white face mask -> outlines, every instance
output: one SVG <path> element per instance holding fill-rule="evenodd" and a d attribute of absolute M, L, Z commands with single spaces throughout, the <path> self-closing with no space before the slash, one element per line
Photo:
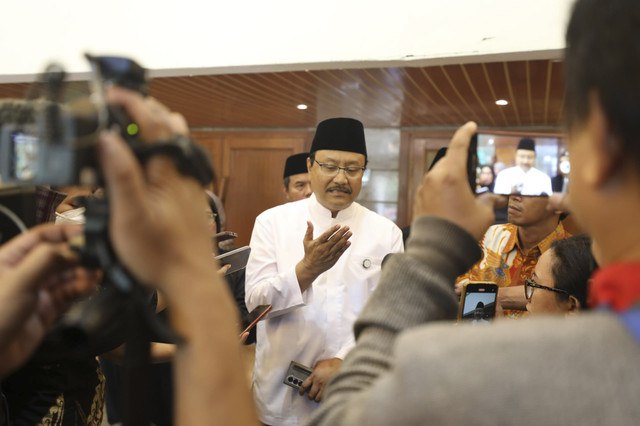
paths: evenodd
<path fill-rule="evenodd" d="M 85 207 L 81 207 L 74 209 L 61 213 L 56 213 L 56 217 L 55 222 L 57 224 L 86 224 L 85 214 L 84 216 L 85 211 Z"/>

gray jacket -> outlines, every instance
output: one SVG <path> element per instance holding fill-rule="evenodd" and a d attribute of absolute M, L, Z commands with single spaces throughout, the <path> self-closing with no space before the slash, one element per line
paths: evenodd
<path fill-rule="evenodd" d="M 437 322 L 455 319 L 458 302 L 453 290 L 454 279 L 480 258 L 479 246 L 470 235 L 448 221 L 432 218 L 422 218 L 414 222 L 406 253 L 393 255 L 383 270 L 381 281 L 355 325 L 357 345 L 347 356 L 339 373 L 330 384 L 324 401 L 312 421 L 313 425 L 541 425 L 640 425 L 640 346 L 612 314 L 598 311 L 571 318 L 548 318 L 498 322 L 489 327 L 477 327 Z"/>

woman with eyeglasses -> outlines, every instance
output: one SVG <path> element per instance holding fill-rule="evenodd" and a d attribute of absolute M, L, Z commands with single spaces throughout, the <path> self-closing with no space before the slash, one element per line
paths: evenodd
<path fill-rule="evenodd" d="M 591 239 L 585 235 L 579 235 L 554 242 L 549 250 L 542 254 L 538 261 L 533 275 L 525 281 L 525 295 L 528 301 L 526 308 L 531 315 L 546 314 L 572 314 L 587 308 L 587 297 L 588 281 L 596 266 L 591 250 Z"/>

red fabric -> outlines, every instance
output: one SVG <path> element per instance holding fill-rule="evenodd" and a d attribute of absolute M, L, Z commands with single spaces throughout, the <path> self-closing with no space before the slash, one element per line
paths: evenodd
<path fill-rule="evenodd" d="M 605 267 L 596 272 L 591 283 L 590 292 L 590 306 L 595 307 L 605 305 L 617 312 L 621 312 L 625 311 L 634 305 L 640 302 L 640 263 L 622 263 Z"/>

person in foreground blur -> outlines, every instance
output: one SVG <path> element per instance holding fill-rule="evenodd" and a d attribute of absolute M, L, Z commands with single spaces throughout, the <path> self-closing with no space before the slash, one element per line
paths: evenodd
<path fill-rule="evenodd" d="M 41 343 L 57 319 L 76 298 L 91 293 L 96 287 L 92 274 L 78 267 L 78 256 L 69 247 L 68 243 L 80 234 L 82 230 L 79 226 L 56 226 L 49 224 L 35 227 L 11 240 L 0 248 L 0 300 L 3 307 L 0 316 L 0 379 L 2 383 L 2 399 L 0 403 L 0 424 L 36 424 L 39 420 L 46 421 L 50 406 L 63 406 L 60 393 L 53 395 L 43 390 L 42 381 L 58 379 L 68 385 L 72 381 L 65 375 L 67 371 L 58 364 L 50 364 L 47 370 L 35 368 L 29 360 L 42 349 Z M 85 370 L 87 364 L 77 363 L 77 372 L 87 372 L 81 385 L 90 390 L 76 398 L 78 406 L 88 403 L 100 390 L 99 379 L 94 360 L 94 368 Z M 20 385 L 20 377 L 31 374 L 31 380 L 22 381 L 23 391 L 16 395 L 16 385 Z M 39 395 L 38 404 L 32 404 L 35 393 Z M 69 407 L 72 414 L 76 407 Z"/>
<path fill-rule="evenodd" d="M 551 178 L 540 170 L 534 167 L 536 158 L 535 141 L 529 138 L 524 138 L 520 140 L 516 150 L 515 159 L 515 166 L 503 170 L 498 173 L 495 180 L 494 191 L 497 194 L 504 194 L 539 195 L 544 194 L 548 196 L 552 194 Z"/>
<path fill-rule="evenodd" d="M 106 178 L 112 211 L 111 217 L 112 241 L 119 257 L 135 277 L 143 283 L 157 287 L 166 297 L 172 326 L 183 340 L 176 345 L 174 390 L 178 396 L 174 410 L 177 424 L 189 425 L 201 423 L 213 415 L 220 424 L 251 424 L 255 422 L 255 414 L 249 390 L 243 375 L 240 348 L 238 338 L 236 306 L 211 260 L 211 238 L 201 230 L 206 228 L 205 203 L 199 181 L 178 173 L 172 159 L 160 156 L 153 158 L 142 168 L 122 139 L 113 132 L 101 137 L 99 148 L 101 164 Z M 111 102 L 124 108 L 140 127 L 142 139 L 146 141 L 167 140 L 177 133 L 187 133 L 187 127 L 182 116 L 170 112 L 156 101 L 122 89 L 112 88 L 108 94 Z M 216 359 L 219 364 L 212 364 L 211 359 Z M 214 302 L 217 309 L 210 309 Z"/>
<path fill-rule="evenodd" d="M 589 278 L 594 271 L 596 263 L 591 252 L 591 239 L 585 235 L 579 235 L 562 240 L 555 241 L 549 250 L 541 255 L 536 265 L 533 275 L 525 281 L 525 296 L 528 302 L 525 309 L 531 314 L 574 314 L 582 310 L 588 309 L 587 302 L 587 291 Z"/>
<path fill-rule="evenodd" d="M 142 167 L 126 144 L 116 132 L 106 132 L 98 140 L 99 157 L 107 185 L 111 210 L 110 219 L 111 239 L 117 255 L 128 269 L 142 284 L 156 286 L 166 297 L 171 313 L 171 324 L 183 340 L 176 346 L 176 392 L 179 396 L 174 411 L 179 424 L 189 425 L 201 423 L 213 413 L 220 424 L 255 424 L 255 414 L 249 390 L 244 379 L 238 337 L 236 308 L 211 259 L 211 239 L 202 229 L 206 229 L 205 202 L 199 182 L 178 172 L 171 157 L 155 156 Z M 0 353 L 3 374 L 23 362 L 42 338 L 47 327 L 59 313 L 59 302 L 84 290 L 69 273 L 70 267 L 77 265 L 77 258 L 71 255 L 65 244 L 76 228 L 58 225 L 52 228 L 39 228 L 5 245 L 0 252 L 0 272 L 2 279 L 0 298 L 6 306 L 0 314 Z M 112 86 L 107 93 L 110 103 L 123 107 L 141 129 L 140 136 L 143 141 L 160 141 L 188 131 L 182 116 L 172 113 L 152 98 Z M 221 364 L 213 365 L 210 359 L 215 359 Z"/>
<path fill-rule="evenodd" d="M 567 31 L 566 71 L 567 93 L 565 106 L 573 173 L 569 186 L 571 211 L 593 238 L 601 267 L 590 285 L 590 299 L 599 310 L 568 318 L 556 316 L 519 321 L 502 321 L 483 328 L 439 324 L 435 321 L 455 318 L 457 303 L 453 290 L 454 279 L 482 255 L 477 242 L 492 221 L 492 209 L 471 194 L 466 183 L 465 168 L 469 141 L 477 126 L 469 122 L 455 133 L 446 157 L 426 176 L 417 194 L 414 225 L 406 253 L 392 256 L 387 263 L 380 283 L 355 324 L 357 343 L 330 384 L 323 404 L 311 425 L 365 424 L 370 425 L 406 424 L 473 425 L 518 424 L 635 425 L 640 417 L 640 310 L 640 228 L 635 226 L 640 210 L 640 72 L 640 38 L 635 36 L 640 25 L 640 3 L 634 0 L 578 0 Z"/>
<path fill-rule="evenodd" d="M 261 213 L 256 219 L 250 243 L 252 249 L 246 269 L 246 305 L 251 311 L 260 305 L 272 304 L 273 308 L 267 318 L 258 324 L 255 367 L 253 377 L 255 398 L 261 422 L 271 425 L 297 425 L 305 422 L 323 397 L 325 385 L 337 370 L 346 354 L 354 345 L 352 325 L 365 302 L 378 283 L 383 256 L 403 250 L 402 234 L 393 222 L 363 207 L 355 201 L 360 191 L 367 158 L 364 128 L 360 121 L 350 118 L 331 118 L 318 123 L 307 164 L 313 195 L 306 199 L 281 205 Z M 283 383 L 291 360 L 313 369 L 313 373 L 303 382 L 301 392 Z"/>
<path fill-rule="evenodd" d="M 307 159 L 309 156 L 309 152 L 303 152 L 289 156 L 285 163 L 283 178 L 285 196 L 288 202 L 295 201 L 310 197 L 312 193 L 311 184 L 307 167 Z"/>
<path fill-rule="evenodd" d="M 57 226 L 50 224 L 36 227 L 4 244 L 0 249 L 0 299 L 4 308 L 0 311 L 0 378 L 5 376 L 26 361 L 60 313 L 77 297 L 90 292 L 95 288 L 85 272 L 78 267 L 78 258 L 68 246 L 68 242 L 82 232 L 82 228 L 75 226 Z"/>
<path fill-rule="evenodd" d="M 499 285 L 498 300 L 504 315 L 511 318 L 519 318 L 525 311 L 527 302 L 524 291 L 525 280 L 531 276 L 541 255 L 548 250 L 553 242 L 569 237 L 560 220 L 561 213 L 547 209 L 548 197 L 528 197 L 510 194 L 507 209 L 509 223 L 490 226 L 479 243 L 483 253 L 482 260 L 474 265 L 468 272 L 458 278 L 457 288 L 471 281 L 489 281 Z"/>
<path fill-rule="evenodd" d="M 2 389 L 6 399 L 9 423 L 18 425 L 45 424 L 49 423 L 67 426 L 100 424 L 103 416 L 105 378 L 96 358 L 97 352 L 87 349 L 71 348 L 62 336 L 64 327 L 60 324 L 63 318 L 58 318 L 25 364 L 2 379 Z M 55 224 L 85 224 L 85 213 L 84 200 L 94 196 L 92 188 L 68 186 L 47 190 L 41 188 L 43 196 L 37 198 L 36 205 L 45 204 L 55 209 Z M 111 334 L 101 338 L 101 351 L 106 351 L 117 345 L 119 340 L 124 338 Z M 88 301 L 80 300 L 71 305 L 75 308 Z M 62 199 L 57 196 L 61 194 L 66 196 Z M 99 275 L 94 276 L 97 284 Z"/>

